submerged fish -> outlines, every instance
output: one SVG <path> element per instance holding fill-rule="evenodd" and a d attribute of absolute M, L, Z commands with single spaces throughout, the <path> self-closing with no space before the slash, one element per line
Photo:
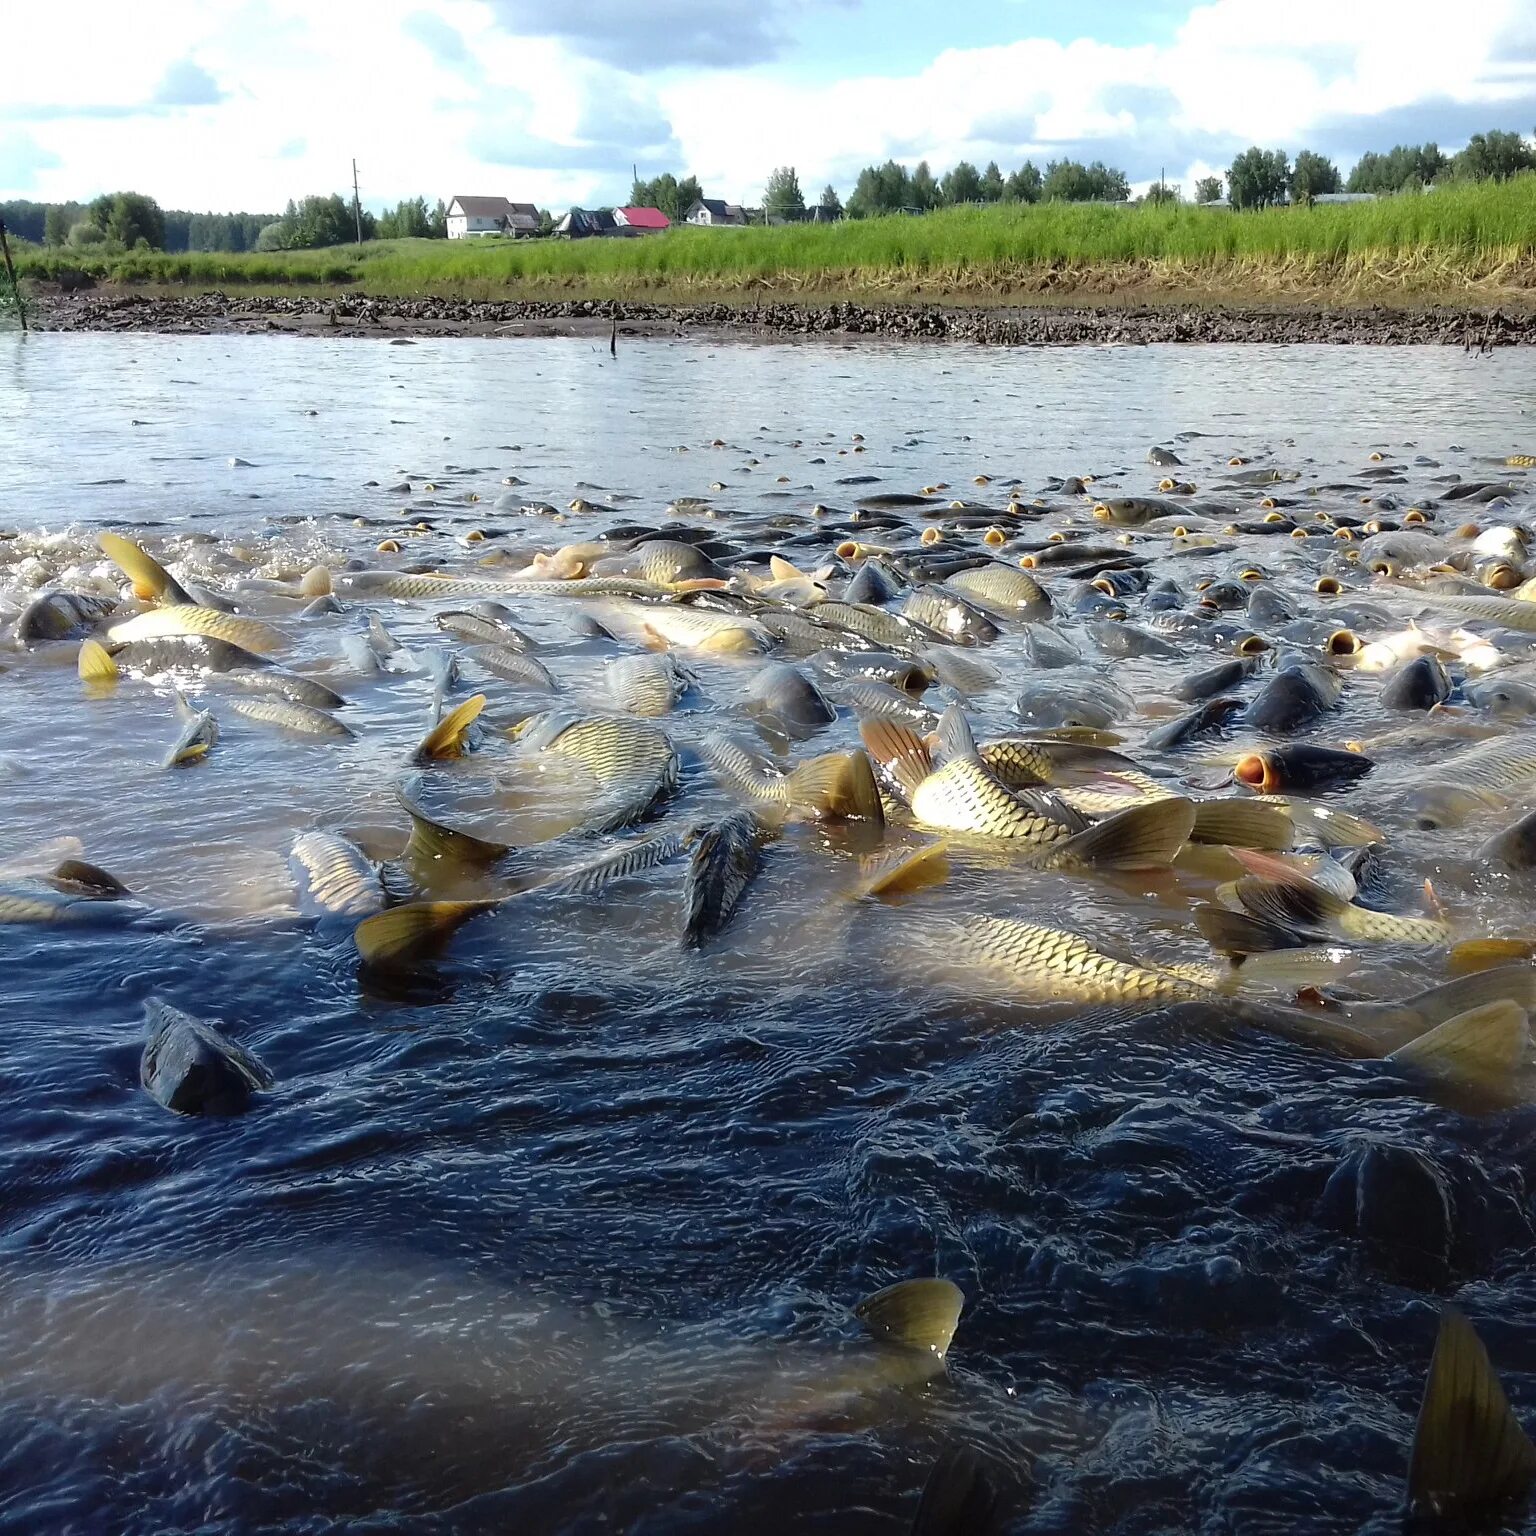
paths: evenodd
<path fill-rule="evenodd" d="M 750 810 L 740 810 L 705 828 L 695 842 L 685 885 L 682 942 L 687 947 L 697 947 L 727 924 L 760 864 L 762 847 L 769 830 Z"/>

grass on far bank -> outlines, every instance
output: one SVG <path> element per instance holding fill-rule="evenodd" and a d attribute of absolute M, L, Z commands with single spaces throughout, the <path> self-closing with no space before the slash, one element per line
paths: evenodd
<path fill-rule="evenodd" d="M 24 276 L 45 281 L 70 267 L 115 283 L 273 290 L 349 286 L 384 297 L 430 295 L 471 299 L 560 297 L 696 299 L 758 293 L 765 297 L 950 298 L 960 301 L 1143 288 L 1256 295 L 1314 290 L 1343 297 L 1476 291 L 1478 296 L 1529 295 L 1536 286 L 1536 173 L 1501 183 L 1462 184 L 1360 204 L 1289 207 L 1241 213 L 1188 206 L 998 205 L 833 224 L 740 229 L 680 229 L 638 239 L 385 241 L 353 247 L 265 254 L 92 253 L 25 248 L 17 265 Z"/>

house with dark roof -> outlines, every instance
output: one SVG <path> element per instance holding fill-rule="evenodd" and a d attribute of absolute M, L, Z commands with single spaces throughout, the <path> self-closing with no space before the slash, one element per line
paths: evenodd
<path fill-rule="evenodd" d="M 746 214 L 740 205 L 729 204 L 721 200 L 701 198 L 695 201 L 684 217 L 689 225 L 738 227 L 747 224 Z"/>
<path fill-rule="evenodd" d="M 570 238 L 583 238 L 615 234 L 618 228 L 613 210 L 589 210 L 573 207 L 554 227 L 555 234 Z"/>
<path fill-rule="evenodd" d="M 670 227 L 671 220 L 658 209 L 645 207 L 622 207 L 614 210 L 614 220 L 619 227 L 634 233 L 649 233 L 663 231 Z"/>
<path fill-rule="evenodd" d="M 455 196 L 447 207 L 447 238 L 458 239 L 486 235 L 534 236 L 539 232 L 539 215 L 537 207 L 530 203 L 513 203 L 503 197 L 469 196 Z"/>

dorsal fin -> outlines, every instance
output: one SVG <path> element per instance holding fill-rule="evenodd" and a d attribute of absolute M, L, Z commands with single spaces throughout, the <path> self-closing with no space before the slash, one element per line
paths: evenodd
<path fill-rule="evenodd" d="M 1194 805 L 1188 800 L 1172 797 L 1131 808 L 1084 829 L 1057 846 L 1049 862 L 1112 869 L 1135 870 L 1168 866 L 1187 841 L 1194 822 Z"/>
<path fill-rule="evenodd" d="M 943 711 L 938 724 L 938 737 L 941 759 L 947 761 L 974 759 L 978 757 L 977 746 L 964 712 L 957 703 L 952 703 Z"/>
<path fill-rule="evenodd" d="M 1408 1474 L 1408 1497 L 1413 1508 L 1465 1520 L 1496 1513 L 1509 1504 L 1525 1497 L 1536 1474 L 1536 1449 L 1514 1415 L 1484 1347 L 1469 1321 L 1456 1307 L 1445 1306 L 1416 1425 Z"/>
<path fill-rule="evenodd" d="M 771 576 L 777 581 L 787 581 L 807 579 L 804 573 L 792 563 L 777 555 L 771 555 L 769 563 Z"/>
<path fill-rule="evenodd" d="M 854 1313 L 876 1339 L 902 1347 L 944 1357 L 955 1332 L 964 1303 L 964 1295 L 954 1283 L 942 1278 L 923 1278 L 898 1282 L 867 1297 L 856 1305 Z"/>
<path fill-rule="evenodd" d="M 872 856 L 861 862 L 861 880 L 854 892 L 855 898 L 881 898 L 909 893 L 948 880 L 948 842 L 939 841 L 894 855 Z"/>

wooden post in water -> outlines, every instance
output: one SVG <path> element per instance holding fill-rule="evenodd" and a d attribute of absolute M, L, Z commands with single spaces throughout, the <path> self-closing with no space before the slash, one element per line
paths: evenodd
<path fill-rule="evenodd" d="M 26 312 L 8 245 L 4 221 L 0 218 L 0 253 L 3 257 L 4 265 L 10 282 L 15 303 L 23 332 L 28 329 Z"/>

